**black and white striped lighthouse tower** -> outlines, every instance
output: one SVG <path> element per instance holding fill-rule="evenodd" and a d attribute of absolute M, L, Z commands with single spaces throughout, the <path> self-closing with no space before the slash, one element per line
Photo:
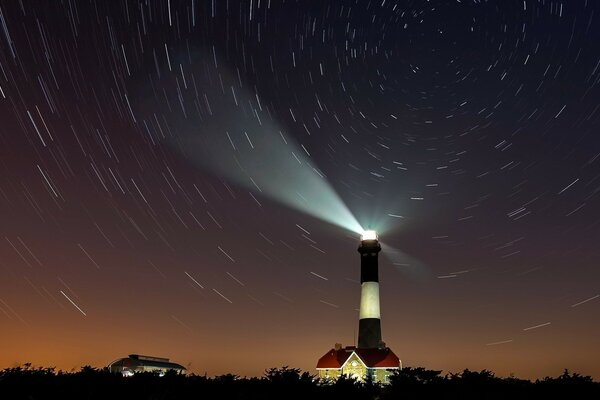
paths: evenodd
<path fill-rule="evenodd" d="M 353 377 L 359 380 L 370 379 L 379 383 L 389 383 L 390 377 L 395 371 L 401 369 L 402 363 L 396 355 L 382 340 L 381 330 L 378 267 L 378 254 L 381 250 L 376 231 L 363 231 L 358 249 L 361 259 L 361 290 L 358 345 L 342 347 L 341 343 L 336 343 L 335 347 L 330 350 L 317 361 L 317 368 L 320 378 L 325 380 L 336 379 L 343 375 Z"/>
<path fill-rule="evenodd" d="M 358 348 L 381 348 L 386 346 L 382 340 L 381 331 L 379 289 L 378 268 L 378 254 L 381 250 L 377 235 L 375 231 L 365 231 L 361 236 L 361 242 L 358 251 L 361 256 L 361 294 L 359 316 L 359 325 Z"/>

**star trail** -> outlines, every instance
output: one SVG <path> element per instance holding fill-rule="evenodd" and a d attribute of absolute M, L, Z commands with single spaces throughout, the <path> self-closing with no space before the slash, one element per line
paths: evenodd
<path fill-rule="evenodd" d="M 600 306 L 600 4 L 593 0 L 445 0 L 365 1 L 221 0 L 51 1 L 1 0 L 0 9 L 0 311 L 1 367 L 28 362 L 70 370 L 87 364 L 100 366 L 129 353 L 165 355 L 196 373 L 259 375 L 268 367 L 287 365 L 312 371 L 323 350 L 337 342 L 354 344 L 360 294 L 358 243 L 362 230 L 375 229 L 380 235 L 381 312 L 384 338 L 406 365 L 453 371 L 468 367 L 528 377 L 558 374 L 566 367 L 599 378 Z"/>

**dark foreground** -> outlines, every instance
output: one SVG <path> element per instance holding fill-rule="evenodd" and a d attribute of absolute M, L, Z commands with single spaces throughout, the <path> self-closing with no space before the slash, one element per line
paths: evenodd
<path fill-rule="evenodd" d="M 320 382 L 308 373 L 286 367 L 267 370 L 262 378 L 243 378 L 230 374 L 211 378 L 203 376 L 167 374 L 163 377 L 150 374 L 140 374 L 127 378 L 102 370 L 86 367 L 77 372 L 67 373 L 48 368 L 33 368 L 26 365 L 18 368 L 6 369 L 0 372 L 0 399 L 82 399 L 245 399 L 301 399 L 305 400 L 358 399 L 565 399 L 600 399 L 600 384 L 589 377 L 566 371 L 560 376 L 554 378 L 548 377 L 534 382 L 513 378 L 499 378 L 489 371 L 474 372 L 466 370 L 461 373 L 441 376 L 439 371 L 426 370 L 422 368 L 407 368 L 393 376 L 389 385 L 381 386 L 371 382 L 359 383 L 342 378 L 334 382 Z"/>

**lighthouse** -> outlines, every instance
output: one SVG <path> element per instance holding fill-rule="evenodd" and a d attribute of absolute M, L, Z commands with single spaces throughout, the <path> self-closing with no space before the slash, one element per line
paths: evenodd
<path fill-rule="evenodd" d="M 317 370 L 320 378 L 326 380 L 336 379 L 342 375 L 361 381 L 369 377 L 378 383 L 388 383 L 389 376 L 396 370 L 401 369 L 401 361 L 391 349 L 387 347 L 382 340 L 379 289 L 378 255 L 381 250 L 377 233 L 368 229 L 361 235 L 358 250 L 360 254 L 360 296 L 358 345 L 343 347 L 339 342 L 317 361 Z"/>
<path fill-rule="evenodd" d="M 378 267 L 378 254 L 381 250 L 377 235 L 375 231 L 365 231 L 361 236 L 360 244 L 358 248 L 361 258 L 361 292 L 359 314 L 359 324 L 358 347 L 367 349 L 385 347 L 382 341 L 381 330 Z"/>

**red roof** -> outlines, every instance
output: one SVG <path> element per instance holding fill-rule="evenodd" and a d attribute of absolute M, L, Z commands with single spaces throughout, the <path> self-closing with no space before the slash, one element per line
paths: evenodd
<path fill-rule="evenodd" d="M 391 349 L 387 348 L 378 349 L 378 348 L 369 349 L 350 346 L 338 350 L 332 349 L 319 359 L 316 368 L 339 369 L 346 362 L 353 352 L 356 353 L 368 368 L 398 368 L 400 363 L 399 358 L 395 355 Z"/>

